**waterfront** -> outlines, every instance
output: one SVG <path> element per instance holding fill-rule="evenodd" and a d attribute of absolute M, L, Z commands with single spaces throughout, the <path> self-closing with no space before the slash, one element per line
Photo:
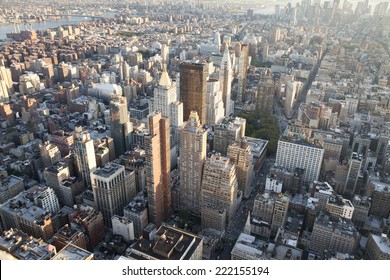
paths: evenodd
<path fill-rule="evenodd" d="M 85 17 L 73 17 L 69 18 L 65 18 L 57 20 L 48 20 L 41 22 L 37 22 L 31 23 L 31 28 L 34 30 L 43 30 L 51 28 L 56 28 L 62 25 L 70 25 L 78 23 L 84 21 L 91 21 L 92 19 L 93 18 Z M 6 39 L 6 34 L 9 33 L 14 32 L 14 25 L 12 24 L 3 24 L 5 25 L 0 25 L 0 40 L 2 40 Z M 20 24 L 19 26 L 21 31 L 26 29 L 30 30 L 30 24 L 25 24 L 27 25 Z"/>

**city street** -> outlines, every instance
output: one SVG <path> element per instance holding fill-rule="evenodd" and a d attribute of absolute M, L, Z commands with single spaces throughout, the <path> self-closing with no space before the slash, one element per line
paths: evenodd
<path fill-rule="evenodd" d="M 243 200 L 239 208 L 236 212 L 234 216 L 225 233 L 224 238 L 226 241 L 225 247 L 219 256 L 219 259 L 230 259 L 230 253 L 236 241 L 239 236 L 243 231 L 248 215 L 253 209 L 254 202 L 256 195 L 260 190 L 261 193 L 264 189 L 266 178 L 266 176 L 269 172 L 270 168 L 274 165 L 275 160 L 274 156 L 269 158 L 267 158 L 259 173 L 256 176 L 254 180 L 254 187 L 249 198 Z"/>

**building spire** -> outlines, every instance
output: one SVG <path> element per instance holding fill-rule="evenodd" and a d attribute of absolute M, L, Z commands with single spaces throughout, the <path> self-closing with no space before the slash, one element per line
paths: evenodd
<path fill-rule="evenodd" d="M 164 88 L 168 88 L 170 87 L 172 83 L 170 78 L 166 70 L 166 66 L 164 64 L 163 68 L 159 83 L 159 86 L 166 87 Z"/>

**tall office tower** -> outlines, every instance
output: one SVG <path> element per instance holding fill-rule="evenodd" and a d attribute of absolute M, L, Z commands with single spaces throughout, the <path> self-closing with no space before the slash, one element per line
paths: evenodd
<path fill-rule="evenodd" d="M 121 80 L 126 81 L 124 82 L 129 82 L 130 75 L 130 71 L 128 63 L 126 61 L 122 61 L 124 62 L 121 62 L 120 66 L 121 72 L 121 76 L 122 74 Z"/>
<path fill-rule="evenodd" d="M 322 164 L 324 150 L 320 143 L 307 139 L 304 143 L 300 136 L 296 135 L 292 135 L 283 135 L 278 142 L 278 146 L 277 151 L 275 165 L 281 167 L 286 168 L 290 170 L 295 170 L 295 168 L 300 168 L 305 169 L 303 180 L 305 184 L 309 184 L 313 182 L 318 180 Z"/>
<path fill-rule="evenodd" d="M 188 117 L 192 111 L 198 112 L 201 124 L 205 124 L 206 120 L 206 95 L 207 81 L 208 73 L 207 64 L 203 63 L 184 62 L 180 64 L 180 100 L 183 104 L 183 116 Z"/>
<path fill-rule="evenodd" d="M 222 93 L 222 97 L 225 110 L 225 116 L 230 116 L 231 113 L 233 113 L 234 108 L 232 108 L 233 103 L 231 99 L 231 93 L 232 73 L 232 69 L 230 55 L 228 47 L 225 47 L 225 50 L 222 59 L 221 64 L 221 68 L 219 72 L 220 90 L 221 88 Z"/>
<path fill-rule="evenodd" d="M 275 92 L 275 86 L 273 81 L 269 78 L 270 79 L 263 79 L 259 82 L 257 90 L 257 95 L 256 106 L 257 110 L 268 114 L 272 114 L 273 112 L 273 104 Z"/>
<path fill-rule="evenodd" d="M 180 140 L 181 138 L 180 147 L 180 193 L 181 209 L 190 211 L 197 214 L 200 214 L 200 205 L 201 185 L 203 166 L 206 159 L 206 153 L 207 133 L 200 123 L 197 112 L 192 111 L 188 121 L 182 126 Z"/>
<path fill-rule="evenodd" d="M 274 206 L 272 219 L 271 230 L 274 234 L 276 234 L 279 228 L 284 228 L 285 224 L 287 220 L 287 212 L 290 199 L 288 195 L 284 194 L 279 194 L 275 196 L 275 204 Z"/>
<path fill-rule="evenodd" d="M 54 73 L 54 69 L 53 64 L 46 64 L 42 67 L 42 71 L 44 76 L 46 80 L 46 84 L 48 88 L 52 87 L 53 86 L 55 82 Z"/>
<path fill-rule="evenodd" d="M 359 174 L 361 169 L 362 161 L 362 156 L 357 154 L 358 153 L 352 153 L 351 158 L 349 162 L 349 167 L 348 174 L 346 180 L 345 190 L 344 194 L 348 196 L 349 197 L 353 197 L 357 183 Z"/>
<path fill-rule="evenodd" d="M 89 188 L 91 188 L 91 178 L 90 176 L 91 172 L 95 170 L 97 166 L 96 161 L 94 145 L 93 141 L 90 137 L 88 131 L 82 131 L 74 134 L 75 139 L 74 140 L 74 145 L 77 168 L 79 173 L 83 179 L 85 184 Z"/>
<path fill-rule="evenodd" d="M 300 92 L 303 85 L 303 83 L 298 81 L 288 81 L 286 84 L 286 97 L 285 101 L 284 106 L 286 113 L 288 116 L 292 116 L 293 112 L 293 110 L 295 107 L 298 101 Z"/>
<path fill-rule="evenodd" d="M 383 165 L 387 159 L 386 155 L 388 155 L 390 151 L 389 152 L 390 146 L 390 136 L 383 134 L 385 135 L 380 135 L 376 152 L 377 156 L 377 162 Z"/>
<path fill-rule="evenodd" d="M 242 138 L 241 140 L 235 142 L 228 147 L 227 156 L 229 158 L 235 163 L 236 167 L 238 186 L 239 190 L 242 190 L 244 194 L 248 191 L 248 189 L 252 183 L 254 174 L 253 171 L 254 168 L 253 163 L 253 159 L 251 149 L 246 139 Z"/>
<path fill-rule="evenodd" d="M 61 160 L 61 155 L 60 151 L 57 146 L 48 142 L 44 142 L 40 147 L 40 154 L 42 158 L 44 166 L 45 167 L 49 167 L 58 162 Z"/>
<path fill-rule="evenodd" d="M 219 32 L 218 31 L 214 33 L 214 46 L 215 44 L 219 51 L 221 47 L 221 36 Z"/>
<path fill-rule="evenodd" d="M 178 128 L 182 125 L 183 121 L 183 103 L 178 102 L 177 98 L 176 85 L 171 80 L 164 66 L 158 85 L 154 90 L 154 98 L 149 100 L 149 108 L 150 112 L 160 111 L 163 118 L 169 118 L 170 124 L 173 129 Z"/>
<path fill-rule="evenodd" d="M 149 134 L 144 136 L 146 167 L 146 178 L 149 207 L 149 221 L 159 226 L 163 220 L 168 218 L 171 212 L 170 174 L 170 142 L 169 119 L 162 117 L 161 112 L 153 113 L 148 116 Z"/>
<path fill-rule="evenodd" d="M 369 215 L 369 213 L 371 205 L 371 200 L 367 197 L 363 197 L 356 195 L 354 197 L 352 202 L 354 209 L 351 220 L 355 226 L 359 229 L 363 229 L 364 226 Z"/>
<path fill-rule="evenodd" d="M 168 66 L 169 64 L 169 47 L 165 44 L 163 44 L 161 48 L 161 54 L 162 60 L 162 64 Z"/>
<path fill-rule="evenodd" d="M 127 171 L 124 166 L 113 163 L 109 163 L 105 167 L 97 169 L 91 173 L 92 188 L 97 209 L 97 210 L 102 212 L 106 226 L 111 227 L 111 219 L 114 214 L 122 215 L 124 207 L 128 204 L 135 195 L 136 191 L 135 180 L 135 173 Z"/>
<path fill-rule="evenodd" d="M 224 107 L 224 105 L 222 99 L 222 93 L 219 89 L 219 81 L 215 79 L 210 79 L 207 83 L 207 87 L 206 108 L 207 106 L 206 115 L 206 125 L 209 126 L 213 125 L 220 122 L 224 117 L 225 112 Z"/>
<path fill-rule="evenodd" d="M 236 167 L 233 162 L 229 159 L 218 154 L 213 154 L 210 158 L 206 159 L 202 178 L 201 195 L 201 218 L 202 228 L 212 228 L 223 231 L 230 222 L 231 221 L 236 208 L 236 202 L 238 187 L 236 172 Z"/>
<path fill-rule="evenodd" d="M 49 187 L 45 186 L 41 186 L 37 185 L 29 189 L 27 192 L 29 194 L 29 198 L 36 204 L 43 209 L 47 211 L 48 211 L 54 215 L 56 215 L 60 209 L 60 207 L 58 199 L 53 189 Z"/>
<path fill-rule="evenodd" d="M 238 64 L 238 81 L 237 102 L 242 103 L 244 103 L 246 99 L 246 87 L 247 75 L 247 71 L 249 60 L 249 52 L 248 45 L 243 44 L 241 47 Z"/>
<path fill-rule="evenodd" d="M 110 101 L 111 125 L 111 137 L 113 138 L 115 147 L 115 152 L 116 158 L 123 154 L 130 149 L 129 136 L 132 131 L 132 124 L 129 119 L 129 114 L 127 108 L 127 102 L 126 98 L 122 97 L 117 97 Z"/>
<path fill-rule="evenodd" d="M 390 214 L 390 184 L 388 183 L 381 182 L 376 180 L 370 180 L 369 185 L 369 194 L 371 198 L 371 203 L 370 213 L 368 214 L 384 219 L 388 218 Z"/>
<path fill-rule="evenodd" d="M 229 145 L 236 141 L 242 139 L 245 135 L 246 124 L 246 120 L 242 118 L 236 117 L 234 118 L 226 118 L 222 120 L 219 124 L 215 125 L 214 130 L 214 145 L 213 149 L 217 152 L 223 155 L 227 155 L 227 150 Z"/>
<path fill-rule="evenodd" d="M 69 70 L 69 65 L 63 62 L 62 62 L 58 65 L 57 69 L 58 75 L 58 81 L 61 82 L 70 81 L 71 75 L 70 71 Z"/>
<path fill-rule="evenodd" d="M 69 178 L 70 176 L 70 171 L 68 165 L 63 162 L 59 162 L 50 167 L 45 169 L 44 174 L 47 186 L 52 188 L 57 196 L 61 204 L 63 204 L 64 200 L 63 195 L 61 191 L 60 185 L 62 181 Z"/>
<path fill-rule="evenodd" d="M 10 69 L 3 67 L 5 66 L 0 66 L 0 102 L 8 100 L 10 95 L 13 94 L 13 85 L 11 71 Z"/>
<path fill-rule="evenodd" d="M 279 28 L 275 28 L 271 30 L 270 31 L 268 40 L 270 44 L 274 44 L 280 40 L 281 34 L 281 30 Z"/>

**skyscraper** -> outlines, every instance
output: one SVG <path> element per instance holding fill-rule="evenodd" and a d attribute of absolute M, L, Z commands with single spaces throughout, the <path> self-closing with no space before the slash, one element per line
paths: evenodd
<path fill-rule="evenodd" d="M 168 65 L 169 63 L 169 47 L 165 44 L 163 44 L 161 48 L 161 52 L 162 62 L 163 65 Z"/>
<path fill-rule="evenodd" d="M 315 141 L 308 139 L 304 141 L 296 134 L 292 133 L 293 135 L 282 136 L 278 142 L 278 146 L 277 151 L 275 165 L 277 166 L 286 168 L 290 170 L 295 170 L 295 168 L 300 168 L 305 169 L 303 179 L 306 184 L 310 184 L 318 179 L 320 172 L 323 158 L 324 150 L 321 144 Z"/>
<path fill-rule="evenodd" d="M 233 112 L 231 97 L 231 93 L 232 73 L 232 69 L 229 50 L 225 45 L 225 50 L 223 56 L 221 64 L 221 68 L 219 72 L 220 88 L 222 92 L 222 97 L 225 109 L 225 116 L 230 116 L 231 112 L 232 114 Z"/>
<path fill-rule="evenodd" d="M 97 166 L 96 163 L 94 144 L 92 139 L 90 137 L 88 131 L 82 131 L 74 134 L 75 139 L 74 140 L 74 145 L 77 168 L 79 173 L 83 179 L 85 184 L 89 188 L 91 188 L 91 180 L 90 173 L 95 170 Z"/>
<path fill-rule="evenodd" d="M 214 46 L 215 44 L 219 51 L 221 47 L 221 37 L 219 32 L 218 31 L 214 33 Z"/>
<path fill-rule="evenodd" d="M 206 156 L 206 151 L 207 133 L 200 123 L 197 112 L 193 111 L 189 117 L 189 121 L 184 124 L 181 129 L 180 156 L 180 186 L 181 208 L 199 214 L 200 212 L 200 203 L 201 185 L 203 166 Z"/>
<path fill-rule="evenodd" d="M 272 80 L 273 79 L 264 79 L 259 82 L 257 90 L 257 97 L 256 108 L 262 112 L 269 113 L 267 114 L 272 114 L 273 110 L 273 103 L 275 92 L 275 86 Z"/>
<path fill-rule="evenodd" d="M 44 174 L 47 186 L 53 189 L 59 200 L 62 205 L 64 201 L 63 199 L 63 195 L 60 188 L 60 183 L 64 180 L 69 178 L 70 176 L 70 171 L 68 166 L 63 162 L 59 162 L 50 167 L 45 169 Z"/>
<path fill-rule="evenodd" d="M 253 161 L 251 149 L 246 139 L 244 137 L 239 141 L 235 142 L 228 147 L 227 155 L 236 165 L 237 176 L 238 184 L 238 188 L 245 193 L 250 186 L 253 180 Z"/>
<path fill-rule="evenodd" d="M 192 110 L 198 112 L 201 124 L 205 124 L 206 120 L 206 99 L 207 77 L 208 75 L 207 64 L 203 63 L 184 62 L 180 64 L 180 101 L 183 102 L 183 116 L 189 116 Z"/>
<path fill-rule="evenodd" d="M 235 211 L 238 185 L 236 174 L 236 166 L 229 159 L 218 154 L 214 154 L 206 160 L 202 177 L 201 198 L 201 216 L 202 228 L 212 228 L 223 231 L 230 222 Z"/>
<path fill-rule="evenodd" d="M 219 81 L 215 79 L 210 79 L 207 83 L 207 91 L 206 104 L 207 108 L 206 115 L 206 125 L 209 126 L 213 125 L 220 122 L 224 117 L 225 113 L 224 106 L 222 98 L 222 93 L 220 90 L 219 86 Z"/>
<path fill-rule="evenodd" d="M 350 197 L 354 196 L 356 186 L 362 163 L 362 156 L 357 154 L 358 153 L 353 153 L 349 162 L 349 169 L 346 181 L 345 191 L 344 193 Z"/>
<path fill-rule="evenodd" d="M 40 153 L 43 161 L 44 167 L 49 167 L 58 162 L 61 160 L 61 155 L 60 151 L 57 146 L 48 142 L 44 142 L 40 147 Z"/>
<path fill-rule="evenodd" d="M 284 228 L 285 224 L 287 220 L 287 212 L 290 199 L 288 195 L 283 194 L 279 194 L 273 197 L 275 197 L 275 203 L 273 211 L 272 219 L 271 230 L 274 234 L 276 234 L 279 228 Z"/>
<path fill-rule="evenodd" d="M 0 101 L 3 101 L 8 100 L 10 95 L 13 94 L 13 86 L 12 77 L 10 69 L 3 67 L 5 66 L 0 66 Z"/>
<path fill-rule="evenodd" d="M 237 102 L 241 103 L 242 101 L 244 104 L 246 96 L 246 91 L 247 71 L 249 60 L 249 52 L 248 45 L 243 44 L 241 47 L 238 64 L 238 87 L 237 98 Z"/>
<path fill-rule="evenodd" d="M 127 108 L 127 99 L 124 97 L 119 97 L 119 96 L 110 101 L 111 123 L 111 135 L 114 141 L 115 148 L 115 152 L 116 158 L 123 154 L 127 150 L 129 150 L 130 146 L 128 137 L 132 130 L 132 124 L 129 120 L 129 116 Z"/>
<path fill-rule="evenodd" d="M 149 134 L 144 136 L 146 167 L 146 178 L 149 207 L 149 221 L 159 226 L 163 220 L 169 217 L 171 210 L 170 179 L 170 142 L 169 119 L 162 117 L 161 112 L 153 113 L 148 116 Z"/>
<path fill-rule="evenodd" d="M 213 149 L 217 152 L 223 155 L 227 155 L 228 146 L 234 142 L 239 140 L 245 136 L 246 120 L 242 118 L 236 117 L 234 118 L 226 118 L 222 120 L 219 124 L 215 125 L 214 130 L 214 145 Z"/>
<path fill-rule="evenodd" d="M 151 112 L 159 111 L 162 113 L 162 117 L 169 118 L 171 126 L 175 128 L 180 127 L 183 121 L 183 103 L 177 102 L 177 98 L 176 85 L 171 80 L 164 66 L 158 85 L 154 90 L 154 98 L 149 100 L 149 108 Z"/>
<path fill-rule="evenodd" d="M 92 188 L 97 209 L 97 210 L 102 212 L 104 220 L 105 226 L 111 226 L 111 219 L 114 214 L 122 215 L 124 207 L 129 203 L 136 193 L 135 178 L 135 173 L 127 171 L 124 166 L 113 163 L 109 163 L 105 167 L 97 169 L 91 173 Z"/>

